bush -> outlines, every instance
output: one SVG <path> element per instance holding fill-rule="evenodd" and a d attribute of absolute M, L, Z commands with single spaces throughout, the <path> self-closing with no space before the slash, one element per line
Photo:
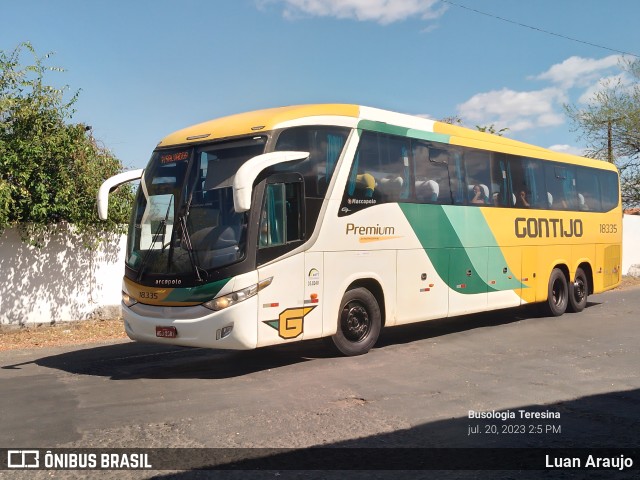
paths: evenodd
<path fill-rule="evenodd" d="M 69 101 L 64 100 L 68 87 L 58 88 L 45 84 L 45 73 L 63 71 L 62 69 L 45 65 L 51 54 L 39 58 L 31 44 L 23 43 L 10 53 L 0 52 L 0 232 L 8 227 L 19 227 L 24 240 L 34 244 L 59 223 L 69 223 L 92 244 L 108 233 L 120 233 L 127 222 L 133 195 L 130 187 L 126 186 L 110 197 L 109 222 L 98 221 L 96 210 L 96 197 L 99 186 L 107 178 L 124 170 L 122 163 L 109 151 L 94 140 L 84 125 L 70 123 L 79 92 L 74 93 Z M 34 59 L 32 65 L 20 66 L 20 60 L 26 50 Z"/>

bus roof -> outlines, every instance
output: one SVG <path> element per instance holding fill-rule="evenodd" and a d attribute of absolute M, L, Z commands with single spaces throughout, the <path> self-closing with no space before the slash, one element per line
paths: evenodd
<path fill-rule="evenodd" d="M 560 161 L 617 171 L 616 167 L 609 163 L 554 151 L 504 137 L 420 117 L 364 106 L 348 104 L 311 104 L 281 107 L 247 112 L 219 118 L 188 127 L 170 134 L 159 143 L 157 147 L 163 147 L 249 135 L 280 128 L 302 125 L 340 125 L 402 135 L 422 139 L 504 153 Z"/>

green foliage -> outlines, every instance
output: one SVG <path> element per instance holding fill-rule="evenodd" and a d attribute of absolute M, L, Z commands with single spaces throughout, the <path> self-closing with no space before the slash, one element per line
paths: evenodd
<path fill-rule="evenodd" d="M 494 123 L 488 126 L 475 125 L 476 129 L 481 132 L 502 136 L 510 129 L 508 128 L 504 128 L 497 130 Z M 453 125 L 460 126 L 464 126 L 464 121 L 458 115 L 454 115 L 443 118 L 439 121 Z"/>
<path fill-rule="evenodd" d="M 503 136 L 509 129 L 510 128 L 504 128 L 497 130 L 496 131 L 495 124 L 492 124 L 488 126 L 482 126 L 476 125 L 476 129 L 481 132 L 492 134 L 499 136 Z"/>
<path fill-rule="evenodd" d="M 628 76 L 624 82 L 621 78 L 604 81 L 583 109 L 573 105 L 565 105 L 567 114 L 573 122 L 574 128 L 587 143 L 586 156 L 612 162 L 618 166 L 621 176 L 621 185 L 623 202 L 626 207 L 640 206 L 640 59 L 622 64 Z"/>
<path fill-rule="evenodd" d="M 451 115 L 453 116 L 448 116 L 441 119 L 438 121 L 452 125 L 463 126 L 463 121 L 460 117 L 456 115 Z"/>
<path fill-rule="evenodd" d="M 62 69 L 45 65 L 51 54 L 39 58 L 30 43 L 23 43 L 10 53 L 0 52 L 0 231 L 7 227 L 18 227 L 25 241 L 35 244 L 49 231 L 57 225 L 64 223 L 72 224 L 75 232 L 94 242 L 109 233 L 119 233 L 128 220 L 132 196 L 131 188 L 124 188 L 110 198 L 109 222 L 99 222 L 96 211 L 96 197 L 99 186 L 107 178 L 122 171 L 122 164 L 105 148 L 97 144 L 84 125 L 70 123 L 79 92 L 75 92 L 67 102 L 64 96 L 69 87 L 57 88 L 45 83 L 45 74 L 49 72 L 61 72 Z M 19 61 L 26 50 L 33 58 L 33 64 L 22 67 Z"/>

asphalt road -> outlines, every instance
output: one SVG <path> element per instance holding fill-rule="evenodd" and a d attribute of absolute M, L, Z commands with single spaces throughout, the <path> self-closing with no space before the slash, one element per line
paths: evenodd
<path fill-rule="evenodd" d="M 429 322 L 385 330 L 377 346 L 367 355 L 351 358 L 332 357 L 320 340 L 245 352 L 236 352 L 140 344 L 126 341 L 97 345 L 0 352 L 0 448 L 230 447 L 291 448 L 314 446 L 343 447 L 640 447 L 640 323 L 640 288 L 633 288 L 592 296 L 585 312 L 554 318 L 539 317 L 530 309 L 514 309 Z M 468 418 L 470 412 L 511 411 L 517 418 L 508 420 Z M 522 418 L 519 410 L 532 417 L 538 412 L 558 414 L 561 418 Z M 302 472 L 282 472 L 283 478 L 309 478 Z M 475 478 L 459 471 L 452 478 Z M 32 472 L 50 478 L 52 472 Z M 530 478 L 507 474 L 506 478 Z"/>

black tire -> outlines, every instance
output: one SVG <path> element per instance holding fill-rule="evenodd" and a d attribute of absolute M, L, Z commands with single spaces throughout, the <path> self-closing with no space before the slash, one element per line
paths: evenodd
<path fill-rule="evenodd" d="M 577 268 L 575 276 L 575 280 L 569 286 L 569 296 L 568 311 L 575 313 L 581 312 L 586 307 L 589 288 L 588 279 L 584 271 L 580 268 Z"/>
<path fill-rule="evenodd" d="M 542 306 L 543 312 L 548 316 L 560 316 L 564 314 L 567 309 L 569 301 L 569 289 L 566 277 L 561 269 L 554 268 L 551 273 L 548 285 L 548 299 Z"/>
<path fill-rule="evenodd" d="M 356 288 L 346 292 L 342 300 L 338 320 L 338 328 L 336 334 L 331 339 L 334 347 L 344 356 L 353 356 L 365 354 L 373 347 L 379 336 L 381 329 L 381 312 L 377 301 L 373 294 L 365 288 Z"/>

